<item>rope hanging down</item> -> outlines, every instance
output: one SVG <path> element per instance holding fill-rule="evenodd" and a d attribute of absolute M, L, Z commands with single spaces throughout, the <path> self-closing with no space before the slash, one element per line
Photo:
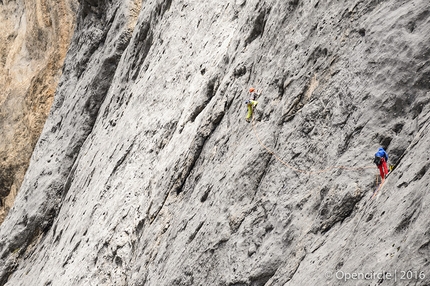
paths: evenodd
<path fill-rule="evenodd" d="M 332 166 L 325 169 L 319 170 L 312 170 L 310 171 L 299 169 L 289 164 L 283 160 L 272 150 L 265 145 L 259 137 L 255 129 L 254 116 L 252 118 L 252 127 L 254 134 L 258 141 L 261 146 L 270 154 L 275 157 L 275 159 L 285 166 L 291 169 L 296 172 L 301 173 L 313 175 L 311 174 L 319 174 L 324 173 L 330 171 L 334 169 L 355 170 L 374 169 L 374 166 L 373 166 L 351 167 L 338 165 L 340 166 Z"/>

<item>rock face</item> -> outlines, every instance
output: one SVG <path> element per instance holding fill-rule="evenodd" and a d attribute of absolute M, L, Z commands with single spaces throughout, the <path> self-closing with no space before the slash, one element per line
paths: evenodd
<path fill-rule="evenodd" d="M 47 0 L 25 0 L 9 1 L 0 1 L 0 21 L 2 25 L 0 32 L 0 134 L 2 139 L 0 145 L 0 220 L 1 223 L 12 205 L 23 179 L 34 147 L 40 135 L 51 105 L 74 27 L 77 2 L 70 0 L 51 1 Z"/>
<path fill-rule="evenodd" d="M 132 1 L 81 0 L 77 16 L 77 24 L 51 111 L 35 149 L 15 204 L 0 229 L 0 281 L 6 285 L 374 285 L 428 285 L 430 281 L 429 255 L 430 235 L 428 186 L 430 162 L 430 80 L 430 9 L 427 0 L 407 1 L 299 1 Z M 369 199 L 376 187 L 377 168 L 372 165 L 373 155 L 381 144 L 388 150 L 394 169 L 374 199 Z M 245 123 L 247 89 L 252 86 L 261 92 L 253 123 Z M 384 273 L 385 276 L 347 280 L 349 273 Z M 414 277 L 400 275 L 410 270 Z"/>

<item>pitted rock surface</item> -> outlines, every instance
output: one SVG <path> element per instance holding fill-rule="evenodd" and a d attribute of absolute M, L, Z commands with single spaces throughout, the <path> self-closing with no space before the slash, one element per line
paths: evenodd
<path fill-rule="evenodd" d="M 6 285 L 365 285 L 426 285 L 430 283 L 428 262 L 430 234 L 428 202 L 430 125 L 429 58 L 430 11 L 427 0 L 403 1 L 299 1 L 252 0 L 218 1 L 99 1 L 80 0 L 77 23 L 52 108 L 36 147 L 14 206 L 0 229 L 0 280 Z M 391 271 L 395 270 L 424 272 L 425 278 L 398 281 L 345 281 L 326 275 L 339 271 L 343 273 Z M 371 161 L 379 146 L 385 147 L 395 167 L 373 200 L 369 199 L 376 188 L 378 171 Z M 261 93 L 252 123 L 245 123 L 247 91 L 252 85 Z"/>

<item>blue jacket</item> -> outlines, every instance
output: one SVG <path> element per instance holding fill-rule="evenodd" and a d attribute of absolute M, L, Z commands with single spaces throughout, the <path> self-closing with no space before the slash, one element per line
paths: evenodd
<path fill-rule="evenodd" d="M 375 156 L 384 158 L 387 163 L 388 159 L 388 155 L 385 150 L 381 147 L 377 150 L 379 151 L 375 153 Z"/>

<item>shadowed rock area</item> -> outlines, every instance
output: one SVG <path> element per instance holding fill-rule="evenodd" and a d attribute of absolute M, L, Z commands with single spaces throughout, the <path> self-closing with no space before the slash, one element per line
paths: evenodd
<path fill-rule="evenodd" d="M 0 229 L 0 282 L 5 285 L 267 285 L 430 285 L 429 249 L 430 231 L 428 200 L 430 157 L 430 80 L 430 9 L 427 0 L 405 1 L 317 1 L 187 1 L 79 0 L 75 30 L 49 116 L 34 150 L 30 164 L 14 205 Z M 380 146 L 385 147 L 395 167 L 375 197 L 370 198 L 377 185 L 378 170 L 373 164 L 373 155 Z M 347 280 L 341 273 L 382 273 L 412 271 L 417 277 L 393 280 L 376 276 L 369 280 Z M 245 122 L 247 91 L 252 86 L 261 92 L 253 122 Z"/>
<path fill-rule="evenodd" d="M 14 200 L 23 180 L 34 147 L 39 137 L 48 114 L 61 73 L 62 67 L 74 28 L 77 5 L 76 1 L 70 0 L 53 1 L 49 0 L 19 0 L 15 1 L 5 0 L 0 2 L 0 138 L 0 222 L 2 222 L 13 204 Z"/>

